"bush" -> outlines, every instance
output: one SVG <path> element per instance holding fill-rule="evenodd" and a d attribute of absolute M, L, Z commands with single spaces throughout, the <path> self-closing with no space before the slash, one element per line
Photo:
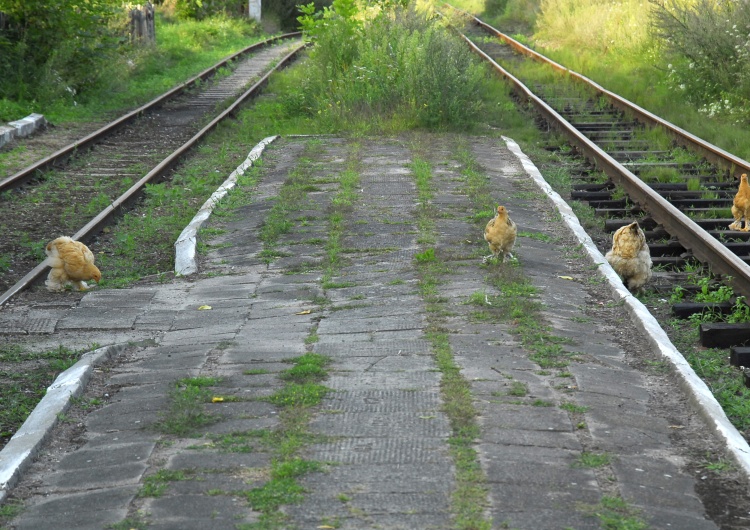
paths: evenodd
<path fill-rule="evenodd" d="M 268 17 L 276 19 L 283 30 L 288 31 L 295 31 L 299 29 L 299 23 L 297 19 L 301 14 L 298 5 L 302 3 L 300 0 L 276 0 L 272 2 L 262 2 L 262 18 Z M 316 10 L 320 10 L 331 5 L 331 0 L 315 0 L 313 4 Z"/>
<path fill-rule="evenodd" d="M 654 33 L 661 39 L 668 58 L 667 73 L 671 85 L 708 114 L 734 114 L 745 120 L 750 116 L 750 11 L 750 3 L 731 0 L 698 0 L 688 3 L 677 0 L 664 0 L 657 3 L 653 11 L 652 26 Z"/>
<path fill-rule="evenodd" d="M 403 2 L 385 0 L 366 9 L 359 8 L 355 0 L 335 0 L 330 8 L 316 13 L 311 5 L 303 7 L 302 28 L 314 44 L 307 67 L 304 84 L 290 101 L 298 109 L 305 108 L 333 129 L 347 127 L 355 118 L 366 128 L 387 127 L 389 122 L 399 128 L 420 127 L 459 128 L 468 127 L 478 115 L 481 105 L 480 91 L 486 72 L 466 45 L 442 26 L 438 19 Z"/>

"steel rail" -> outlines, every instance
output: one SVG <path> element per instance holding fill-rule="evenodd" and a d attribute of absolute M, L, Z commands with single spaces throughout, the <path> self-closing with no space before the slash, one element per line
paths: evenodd
<path fill-rule="evenodd" d="M 514 91 L 523 99 L 532 103 L 540 114 L 551 124 L 567 136 L 572 145 L 604 171 L 613 181 L 621 185 L 632 199 L 646 211 L 700 261 L 711 264 L 713 270 L 730 277 L 732 285 L 740 294 L 750 297 L 750 267 L 736 255 L 730 251 L 698 225 L 585 136 L 564 118 L 526 87 L 523 83 L 502 67 L 464 35 L 460 34 L 474 52 L 485 60 L 513 85 Z"/>
<path fill-rule="evenodd" d="M 698 152 L 713 163 L 729 170 L 731 174 L 737 177 L 742 173 L 750 172 L 750 162 L 740 158 L 714 145 L 671 123 L 630 101 L 606 89 L 594 81 L 583 75 L 569 69 L 542 55 L 505 34 L 474 16 L 464 13 L 473 19 L 475 24 L 492 33 L 519 53 L 530 57 L 538 61 L 548 65 L 554 69 L 579 81 L 594 89 L 598 93 L 605 96 L 618 108 L 632 113 L 637 120 L 652 126 L 659 126 L 669 133 L 679 144 Z"/>
<path fill-rule="evenodd" d="M 307 45 L 303 43 L 288 54 L 283 58 L 257 82 L 242 94 L 228 107 L 189 140 L 167 157 L 72 236 L 73 239 L 87 242 L 106 225 L 110 223 L 120 211 L 140 198 L 146 185 L 162 177 L 179 162 L 182 157 L 188 152 L 222 121 L 235 114 L 238 108 L 247 100 L 257 95 L 267 84 L 272 74 L 281 69 L 294 60 L 298 53 Z M 40 279 L 49 267 L 47 258 L 0 296 L 0 306 L 17 294 L 31 286 Z"/>
<path fill-rule="evenodd" d="M 252 45 L 229 56 L 216 64 L 147 103 L 109 123 L 81 139 L 66 146 L 45 158 L 25 168 L 0 182 L 0 193 L 20 186 L 32 179 L 38 172 L 48 169 L 56 163 L 69 157 L 79 150 L 85 148 L 98 141 L 144 114 L 183 92 L 194 85 L 214 75 L 217 70 L 225 66 L 237 58 L 280 41 L 300 36 L 302 32 L 292 32 L 268 39 Z"/>

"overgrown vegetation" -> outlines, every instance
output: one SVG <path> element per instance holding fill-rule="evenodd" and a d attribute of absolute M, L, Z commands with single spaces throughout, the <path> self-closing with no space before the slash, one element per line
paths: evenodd
<path fill-rule="evenodd" d="M 750 132 L 745 126 L 749 119 L 747 102 L 750 97 L 748 18 L 750 10 L 745 2 L 702 0 L 691 2 L 684 0 L 653 0 L 649 2 L 630 0 L 619 2 L 568 0 L 489 0 L 483 4 L 474 0 L 453 0 L 452 4 L 469 10 L 556 61 L 714 144 L 745 159 L 750 158 Z"/>
<path fill-rule="evenodd" d="M 737 122 L 746 124 L 750 118 L 750 9 L 750 3 L 727 0 L 698 0 L 694 2 L 686 2 L 678 0 L 660 0 L 653 2 L 653 28 L 669 62 L 667 66 L 667 83 L 673 91 L 684 94 L 686 99 L 697 106 L 701 112 L 708 115 L 723 114 L 735 118 Z"/>
<path fill-rule="evenodd" d="M 430 247 L 414 255 L 418 268 L 420 293 L 428 306 L 430 332 L 425 336 L 431 343 L 437 366 L 442 375 L 441 386 L 445 412 L 450 422 L 452 432 L 448 441 L 456 470 L 456 485 L 451 497 L 451 510 L 454 515 L 455 527 L 464 530 L 487 530 L 492 527 L 492 522 L 483 514 L 487 503 L 487 493 L 486 476 L 482 468 L 474 445 L 480 434 L 480 429 L 476 419 L 477 413 L 472 400 L 471 385 L 461 373 L 461 367 L 455 362 L 448 332 L 445 328 L 441 308 L 444 302 L 439 294 L 438 287 L 442 280 L 442 276 L 448 272 L 446 264 L 437 256 L 434 248 Z M 426 161 L 416 157 L 412 169 L 421 201 L 418 213 L 419 238 L 423 241 L 436 242 L 434 211 L 429 202 L 434 194 L 431 166 Z"/>
<path fill-rule="evenodd" d="M 645 530 L 650 527 L 643 519 L 639 511 L 628 504 L 622 497 L 604 496 L 597 506 L 585 506 L 584 509 L 599 519 L 602 527 L 608 530 Z"/>
<path fill-rule="evenodd" d="M 200 427 L 214 423 L 218 419 L 205 410 L 204 404 L 210 402 L 212 393 L 210 388 L 219 383 L 218 379 L 209 377 L 196 377 L 177 380 L 168 393 L 169 406 L 158 426 L 161 431 L 170 434 L 182 436 L 190 433 Z"/>
<path fill-rule="evenodd" d="M 479 94 L 485 82 L 485 72 L 466 46 L 443 27 L 440 19 L 434 17 L 429 9 L 421 9 L 404 1 L 381 0 L 366 9 L 355 0 L 335 0 L 331 8 L 316 12 L 312 4 L 303 7 L 304 15 L 300 19 L 303 30 L 313 44 L 301 84 L 287 100 L 287 105 L 294 106 L 296 111 L 313 115 L 331 129 L 341 129 L 354 118 L 356 123 L 368 129 L 399 129 L 415 127 L 468 127 L 479 114 L 481 107 Z"/>
<path fill-rule="evenodd" d="M 118 45 L 117 25 L 125 26 L 126 12 L 111 0 L 93 0 L 83 3 L 72 0 L 61 0 L 52 7 L 49 2 L 41 0 L 25 0 L 21 2 L 6 0 L 0 0 L 0 13 L 4 13 L 3 23 L 0 27 L 0 71 L 4 72 L 0 79 L 0 95 L 9 101 L 31 101 L 40 96 L 47 101 L 63 98 L 72 98 L 102 82 L 111 71 L 105 67 L 111 59 L 115 58 Z"/>

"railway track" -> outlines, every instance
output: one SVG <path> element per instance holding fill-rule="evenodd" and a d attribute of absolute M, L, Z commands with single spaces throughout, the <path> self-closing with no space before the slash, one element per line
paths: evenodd
<path fill-rule="evenodd" d="M 42 242 L 64 234 L 89 244 L 106 225 L 114 222 L 120 214 L 141 197 L 147 185 L 168 177 L 170 171 L 218 124 L 232 115 L 238 107 L 261 91 L 272 72 L 287 65 L 303 47 L 298 32 L 267 40 L 242 50 L 139 108 L 117 119 L 84 138 L 21 170 L 0 180 L 0 209 L 3 213 L 2 230 L 9 236 L 0 239 L 0 254 L 10 261 L 9 271 L 0 276 L 0 305 L 41 278 L 47 270 L 45 262 L 40 263 Z"/>
<path fill-rule="evenodd" d="M 510 82 L 517 97 L 524 104 L 533 106 L 545 126 L 560 132 L 571 145 L 573 153 L 585 159 L 573 180 L 570 198 L 587 203 L 602 220 L 603 228 L 609 233 L 637 219 L 646 232 L 655 270 L 660 278 L 658 288 L 669 293 L 677 287 L 695 291 L 695 286 L 685 286 L 685 268 L 694 269 L 699 263 L 712 280 L 730 284 L 735 295 L 750 299 L 750 233 L 727 228 L 732 223 L 731 208 L 741 173 L 750 173 L 750 163 L 708 143 L 541 55 L 475 17 L 462 13 L 465 26 L 459 33 L 472 49 Z M 708 347 L 739 348 L 750 341 L 750 324 L 701 324 L 701 344 Z M 728 308 L 711 303 L 678 303 L 673 306 L 673 313 L 682 318 L 707 310 L 725 312 Z M 536 78 L 520 65 L 531 60 L 543 66 L 547 71 Z M 554 81 L 544 83 L 551 74 Z"/>

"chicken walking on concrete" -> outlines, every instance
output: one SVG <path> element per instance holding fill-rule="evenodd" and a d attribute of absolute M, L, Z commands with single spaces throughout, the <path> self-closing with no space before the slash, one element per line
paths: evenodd
<path fill-rule="evenodd" d="M 482 262 L 484 262 L 493 257 L 500 258 L 503 263 L 507 257 L 513 259 L 512 251 L 517 235 L 517 228 L 516 224 L 509 216 L 508 210 L 503 206 L 498 206 L 496 216 L 488 222 L 484 231 L 484 237 L 488 244 L 492 254 L 485 257 Z"/>

